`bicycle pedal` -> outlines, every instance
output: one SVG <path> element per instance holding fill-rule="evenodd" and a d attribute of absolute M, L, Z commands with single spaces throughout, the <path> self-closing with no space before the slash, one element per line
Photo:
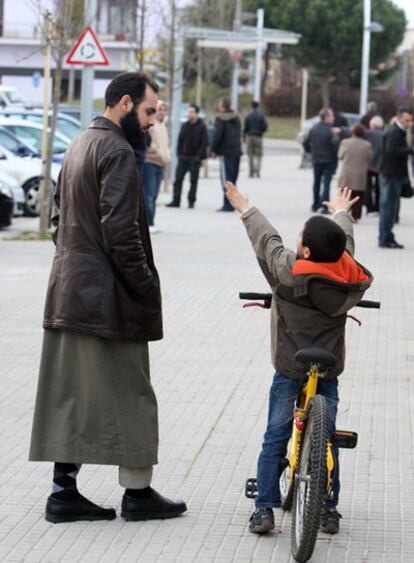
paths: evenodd
<path fill-rule="evenodd" d="M 250 499 L 254 499 L 256 498 L 258 493 L 257 488 L 257 479 L 255 478 L 250 478 L 246 480 L 245 489 L 245 496 Z"/>
<path fill-rule="evenodd" d="M 337 430 L 334 435 L 332 441 L 335 446 L 341 448 L 352 449 L 356 447 L 358 440 L 358 435 L 356 432 Z"/>

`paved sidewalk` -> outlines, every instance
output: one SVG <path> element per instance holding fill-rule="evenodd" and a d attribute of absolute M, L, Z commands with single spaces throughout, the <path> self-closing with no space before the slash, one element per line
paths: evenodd
<path fill-rule="evenodd" d="M 210 163 L 210 179 L 201 179 L 195 210 L 157 208 L 156 222 L 162 232 L 153 236 L 155 255 L 161 277 L 165 312 L 165 340 L 151 345 L 152 377 L 159 401 L 161 446 L 160 463 L 155 472 L 154 487 L 164 494 L 184 498 L 190 508 L 184 517 L 169 521 L 126 523 L 121 518 L 105 523 L 48 524 L 43 517 L 45 501 L 51 486 L 52 464 L 27 463 L 28 447 L 41 341 L 41 318 L 53 247 L 50 242 L 28 242 L 0 240 L 0 429 L 0 452 L 2 483 L 0 502 L 0 561 L 32 563 L 235 562 L 280 563 L 290 561 L 290 517 L 277 511 L 277 531 L 261 538 L 248 533 L 246 527 L 252 506 L 243 493 L 245 478 L 255 475 L 255 465 L 265 424 L 268 389 L 273 375 L 270 363 L 268 311 L 242 310 L 236 294 L 241 290 L 267 290 L 238 215 L 215 213 L 221 202 L 216 161 Z M 414 560 L 413 381 L 414 355 L 414 244 L 413 230 L 414 202 L 403 200 L 397 239 L 407 246 L 404 251 L 377 248 L 377 218 L 366 217 L 356 226 L 357 256 L 377 277 L 367 298 L 382 300 L 382 310 L 356 310 L 354 314 L 364 322 L 361 328 L 350 320 L 347 335 L 348 357 L 346 373 L 342 376 L 338 427 L 359 431 L 358 449 L 342 451 L 341 531 L 335 538 L 320 534 L 312 562 L 408 563 Z M 299 156 L 295 143 L 267 143 L 262 179 L 247 179 L 247 164 L 244 158 L 239 185 L 278 227 L 288 245 L 294 245 L 301 224 L 308 217 L 311 197 L 311 170 L 298 170 Z M 98 503 L 115 506 L 119 513 L 121 495 L 115 467 L 87 466 L 80 471 L 79 484 L 83 493 Z M 12 232 L 34 227 L 34 220 L 18 219 Z M 160 203 L 169 201 L 169 194 L 161 194 Z"/>

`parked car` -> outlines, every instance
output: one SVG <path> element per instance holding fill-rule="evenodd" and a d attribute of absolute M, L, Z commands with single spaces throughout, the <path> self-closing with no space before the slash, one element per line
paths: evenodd
<path fill-rule="evenodd" d="M 42 169 L 42 162 L 40 158 L 32 157 L 18 157 L 4 148 L 0 148 L 0 170 L 15 178 L 22 187 L 25 195 L 24 210 L 24 214 L 28 216 L 37 216 L 39 213 L 39 188 Z M 52 162 L 51 177 L 53 184 L 56 184 L 60 169 L 60 165 Z"/>
<path fill-rule="evenodd" d="M 0 180 L 0 230 L 11 225 L 12 221 L 14 206 L 14 202 L 12 189 L 5 183 Z"/>
<path fill-rule="evenodd" d="M 24 107 L 26 102 L 19 92 L 15 87 L 3 85 L 0 85 L 0 107 Z"/>
<path fill-rule="evenodd" d="M 43 127 L 39 124 L 27 121 L 4 117 L 0 117 L 0 126 L 11 132 L 23 143 L 29 146 L 33 150 L 39 154 L 41 153 L 42 137 Z M 62 136 L 60 133 L 56 132 L 53 147 L 53 153 L 55 156 L 55 160 L 61 162 L 63 159 L 63 155 L 67 148 L 71 140 Z"/>
<path fill-rule="evenodd" d="M 0 126 L 0 146 L 5 148 L 11 152 L 16 156 L 33 156 L 40 157 L 40 154 L 32 149 L 27 145 L 23 143 L 12 133 L 6 129 Z"/>
<path fill-rule="evenodd" d="M 13 216 L 20 216 L 24 214 L 24 210 L 25 196 L 23 189 L 17 180 L 5 172 L 0 170 L 0 184 L 8 185 L 12 193 L 14 203 L 13 212 Z"/>
<path fill-rule="evenodd" d="M 0 117 L 7 117 L 15 119 L 25 120 L 42 125 L 43 127 L 43 110 L 39 108 L 35 108 L 31 110 L 25 109 L 14 108 L 6 108 L 0 109 Z M 61 113 L 58 113 L 56 123 L 56 131 L 69 140 L 73 140 L 81 131 L 81 124 L 77 119 Z M 49 111 L 48 116 L 48 125 L 50 126 L 52 111 Z"/>

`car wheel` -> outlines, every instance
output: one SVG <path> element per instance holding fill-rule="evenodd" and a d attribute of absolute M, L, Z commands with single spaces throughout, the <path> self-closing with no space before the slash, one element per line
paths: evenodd
<path fill-rule="evenodd" d="M 40 202 L 39 199 L 39 194 L 40 178 L 33 178 L 27 182 L 23 185 L 23 189 L 25 193 L 24 214 L 31 217 L 35 217 L 39 215 Z"/>

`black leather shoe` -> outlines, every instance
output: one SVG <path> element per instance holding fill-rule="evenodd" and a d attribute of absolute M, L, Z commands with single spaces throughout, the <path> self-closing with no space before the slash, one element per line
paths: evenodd
<path fill-rule="evenodd" d="M 402 249 L 405 247 L 395 241 L 392 241 L 387 243 L 381 244 L 379 245 L 381 249 L 382 248 L 387 248 L 398 249 Z"/>
<path fill-rule="evenodd" d="M 164 497 L 152 488 L 148 497 L 139 499 L 129 496 L 125 493 L 122 499 L 122 507 L 121 516 L 128 521 L 136 521 L 156 519 L 164 519 L 176 517 L 187 510 L 186 504 L 182 501 L 178 500 L 174 501 Z"/>
<path fill-rule="evenodd" d="M 188 208 L 190 209 L 194 209 L 195 205 L 195 203 L 193 202 L 189 202 L 188 204 Z"/>
<path fill-rule="evenodd" d="M 166 204 L 166 207 L 173 208 L 179 208 L 180 206 L 181 205 L 173 201 L 169 202 L 171 203 Z"/>
<path fill-rule="evenodd" d="M 222 207 L 216 210 L 218 212 L 233 212 L 234 210 L 235 209 L 231 208 Z"/>
<path fill-rule="evenodd" d="M 112 520 L 116 518 L 116 511 L 112 508 L 103 508 L 93 503 L 81 495 L 80 494 L 78 499 L 73 501 L 68 501 L 57 499 L 51 496 L 48 497 L 46 508 L 46 513 L 45 517 L 47 521 L 54 523 L 58 523 L 79 521 Z"/>

